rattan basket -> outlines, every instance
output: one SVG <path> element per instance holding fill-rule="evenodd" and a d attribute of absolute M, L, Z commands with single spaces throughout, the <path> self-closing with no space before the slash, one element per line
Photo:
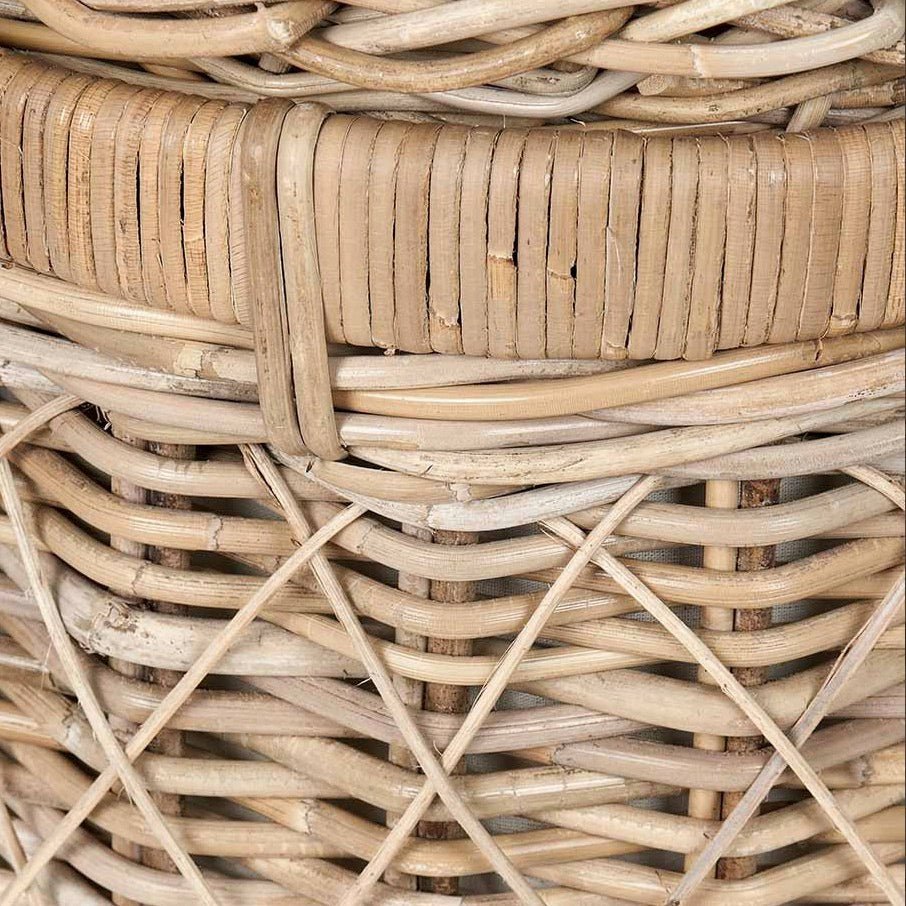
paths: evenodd
<path fill-rule="evenodd" d="M 0 775 L 0 905 L 413 906 L 777 906 L 788 903 L 903 903 L 904 833 L 904 10 L 902 0 L 685 0 L 626 5 L 627 0 L 291 0 L 0 0 L 0 166 Z"/>

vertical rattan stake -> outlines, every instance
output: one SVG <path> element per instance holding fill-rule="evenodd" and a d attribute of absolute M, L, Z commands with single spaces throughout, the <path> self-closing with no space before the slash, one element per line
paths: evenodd
<path fill-rule="evenodd" d="M 468 712 L 470 693 L 469 687 L 438 683 L 426 683 L 424 691 L 424 707 L 426 711 L 452 714 Z M 433 581 L 429 584 L 431 600 L 455 604 L 464 603 L 476 599 L 475 583 L 463 582 Z M 427 652 L 450 656 L 467 656 L 472 653 L 473 645 L 471 639 L 446 639 L 429 637 L 426 641 Z M 455 822 L 421 822 L 418 831 L 419 836 L 434 840 L 457 839 L 463 836 L 462 831 Z M 424 890 L 453 897 L 459 893 L 459 878 L 453 877 L 427 878 L 420 883 Z M 459 546 L 477 543 L 478 537 L 475 533 L 440 531 L 434 533 L 434 544 Z M 453 772 L 463 774 L 467 772 L 464 758 Z"/>
<path fill-rule="evenodd" d="M 160 546 L 156 546 L 147 551 L 152 562 L 171 569 L 189 570 L 191 563 L 191 553 L 188 551 Z M 167 728 L 160 733 L 149 748 L 161 754 L 176 757 L 184 757 L 185 748 L 182 731 Z M 160 443 L 151 443 L 150 449 L 153 454 L 189 463 L 194 459 L 195 448 L 187 445 Z M 149 499 L 151 505 L 179 510 L 191 510 L 191 500 L 182 495 L 155 492 L 150 492 Z M 170 793 L 154 793 L 153 796 L 163 814 L 178 816 L 182 813 L 181 796 Z M 178 682 L 181 675 L 177 671 L 156 669 L 149 670 L 148 681 L 170 689 Z M 172 871 L 173 867 L 165 853 L 146 849 L 143 853 L 143 862 L 150 867 L 165 871 Z M 150 601 L 149 606 L 152 611 L 173 615 L 186 615 L 187 607 L 164 602 Z"/>
<path fill-rule="evenodd" d="M 692 817 L 711 820 L 720 818 L 721 802 L 720 792 L 699 789 L 689 791 L 687 812 Z M 710 508 L 734 509 L 738 506 L 739 487 L 737 482 L 716 480 L 705 483 L 705 505 Z M 736 569 L 736 548 L 709 546 L 703 550 L 702 564 L 703 568 L 727 571 Z M 733 627 L 733 611 L 726 608 L 704 607 L 700 609 L 700 628 L 709 630 L 730 631 Z M 693 734 L 693 747 L 710 751 L 725 751 L 726 737 L 703 734 Z M 698 668 L 698 682 L 713 686 L 714 682 L 703 668 Z"/>
<path fill-rule="evenodd" d="M 423 704 L 424 686 L 423 682 L 398 675 L 393 675 L 393 682 L 405 704 L 410 707 L 421 708 Z M 397 582 L 398 588 L 406 593 L 425 599 L 430 598 L 431 580 L 409 573 L 399 572 Z M 418 763 L 411 751 L 404 745 L 389 745 L 388 760 L 392 763 L 413 771 L 417 769 Z M 418 889 L 418 876 L 404 874 L 390 867 L 385 874 L 384 881 L 392 886 L 413 891 Z M 426 646 L 426 640 L 424 636 L 398 627 L 395 631 L 395 641 L 398 645 L 424 651 Z M 403 533 L 427 542 L 431 540 L 432 535 L 430 531 L 419 527 L 403 524 L 401 528 Z M 386 818 L 387 826 L 391 828 L 400 815 L 388 812 Z"/>
<path fill-rule="evenodd" d="M 740 483 L 740 507 L 746 509 L 776 504 L 780 501 L 780 479 L 767 479 L 754 481 L 744 481 Z M 737 551 L 737 570 L 747 572 L 773 568 L 777 559 L 774 545 L 742 548 Z M 772 622 L 772 608 L 754 609 L 741 609 L 734 612 L 734 632 L 758 631 L 769 628 Z M 735 880 L 754 875 L 757 870 L 757 857 L 753 856 L 723 858 L 717 865 L 717 878 Z M 760 667 L 740 667 L 732 670 L 742 685 L 748 688 L 766 683 L 768 676 L 768 669 Z M 727 742 L 727 752 L 742 753 L 756 751 L 765 744 L 762 737 L 728 737 Z M 721 817 L 727 818 L 741 797 L 741 793 L 728 791 L 722 794 Z"/>
<path fill-rule="evenodd" d="M 147 503 L 148 493 L 145 489 L 114 476 L 111 479 L 111 492 L 124 500 L 141 504 Z M 111 849 L 139 865 L 143 863 L 143 848 L 124 837 L 112 836 Z M 111 534 L 110 543 L 111 549 L 123 552 L 142 559 L 147 559 L 146 545 Z M 131 662 L 111 657 L 108 661 L 109 666 L 118 673 L 144 680 L 146 673 L 145 667 Z M 146 449 L 146 443 L 112 427 L 112 434 L 123 443 L 139 449 Z M 109 720 L 114 728 L 131 735 L 135 729 L 134 723 L 112 715 Z M 128 897 L 114 893 L 113 898 L 115 906 L 141 906 L 138 902 Z M 114 591 L 132 603 L 139 604 L 139 599 L 129 594 L 127 589 L 112 588 Z"/>

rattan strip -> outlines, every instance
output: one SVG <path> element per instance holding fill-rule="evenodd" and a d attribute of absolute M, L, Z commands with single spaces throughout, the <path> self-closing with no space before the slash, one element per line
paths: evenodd
<path fill-rule="evenodd" d="M 342 94 L 359 94 L 371 110 L 405 100 L 407 110 L 431 110 L 418 98 L 388 91 L 427 93 L 448 107 L 542 117 L 584 112 L 651 73 L 671 73 L 674 79 L 644 79 L 643 93 L 682 96 L 690 81 L 700 91 L 719 94 L 739 88 L 739 81 L 802 72 L 860 56 L 892 67 L 902 63 L 902 13 L 895 3 L 879 2 L 875 11 L 836 0 L 818 0 L 803 10 L 776 9 L 782 2 L 733 3 L 693 2 L 659 12 L 610 0 L 571 0 L 567 3 L 534 2 L 515 9 L 504 3 L 473 2 L 456 9 L 437 9 L 432 2 L 368 2 L 378 15 L 357 9 L 358 2 L 336 10 L 324 3 L 283 4 L 270 21 L 212 10 L 210 1 L 136 5 L 136 11 L 170 13 L 182 18 L 135 20 L 131 7 L 111 9 L 126 16 L 97 13 L 72 0 L 59 11 L 41 0 L 39 14 L 52 28 L 17 20 L 34 18 L 34 11 L 12 0 L 3 35 L 6 44 L 60 53 L 121 59 L 127 55 L 113 41 L 93 41 L 86 32 L 89 23 L 101 24 L 121 35 L 136 34 L 132 55 L 152 54 L 145 67 L 165 84 L 225 89 L 197 78 L 196 69 L 241 89 L 234 94 L 322 95 L 342 104 Z M 528 52 L 524 66 L 553 55 L 560 30 L 578 29 L 596 13 L 606 22 L 599 37 L 620 29 L 616 40 L 596 41 L 582 29 L 575 35 L 569 59 L 582 65 L 579 78 L 556 71 L 522 70 L 516 65 L 520 53 Z M 232 23 L 236 40 L 282 42 L 281 67 L 253 66 L 234 58 L 212 56 Z M 217 15 L 217 26 L 207 58 L 173 59 L 175 50 L 196 37 L 202 25 L 195 20 L 205 15 Z M 461 54 L 442 47 L 432 53 L 440 33 L 463 45 Z M 711 47 L 701 33 L 720 25 L 729 26 Z M 633 69 L 615 79 L 594 78 L 598 69 Z M 302 39 L 300 34 L 331 13 L 331 24 Z M 485 80 L 498 87 L 456 90 Z M 415 61 L 389 56 L 407 50 L 415 53 Z M 685 47 L 669 43 L 685 36 Z M 307 71 L 286 71 L 294 63 Z"/>
<path fill-rule="evenodd" d="M 25 590 L 36 550 L 83 680 L 114 728 L 145 722 L 130 759 L 160 731 L 193 733 L 182 756 L 142 753 L 140 775 L 150 795 L 204 797 L 167 822 L 184 855 L 205 856 L 204 881 L 221 904 L 351 903 L 372 883 L 377 900 L 416 906 L 444 901 L 394 878 L 464 878 L 497 868 L 519 891 L 490 897 L 499 906 L 540 898 L 549 906 L 660 903 L 698 883 L 663 870 L 666 854 L 713 859 L 739 826 L 680 817 L 694 796 L 757 807 L 768 770 L 780 799 L 801 797 L 803 782 L 768 750 L 740 756 L 677 743 L 709 736 L 755 743 L 765 730 L 819 796 L 772 809 L 744 829 L 727 854 L 761 863 L 745 881 L 706 880 L 693 897 L 704 904 L 901 901 L 902 828 L 903 603 L 889 592 L 903 562 L 902 489 L 883 472 L 903 472 L 902 245 L 902 4 L 680 1 L 652 10 L 605 2 L 370 0 L 364 6 L 298 2 L 235 9 L 219 0 L 71 0 L 21 5 L 3 1 L 0 30 L 11 42 L 63 54 L 64 69 L 13 54 L 0 58 L 0 250 L 16 263 L 0 274 L 1 426 L 15 472 L 6 497 L 27 501 L 30 556 L 18 557 L 22 521 L 0 517 L 0 565 Z M 11 822 L 0 821 L 0 841 L 18 876 L 2 876 L 6 900 L 40 872 L 70 902 L 181 905 L 194 895 L 183 878 L 130 862 L 117 853 L 160 846 L 134 806 L 98 790 L 114 776 L 30 596 L 0 586 L 0 781 Z M 814 475 L 815 490 L 784 483 L 787 499 L 766 511 L 727 513 L 697 505 L 702 486 Z M 401 713 L 392 688 L 441 683 L 459 695 L 490 682 L 471 716 L 436 715 L 418 697 Z M 427 821 L 469 823 L 478 841 L 405 839 L 399 818 L 431 798 L 437 780 L 451 797 L 426 806 Z M 431 584 L 501 578 L 543 583 L 490 592 L 467 606 L 418 594 Z M 714 571 L 742 546 L 791 543 L 777 564 L 756 572 Z M 445 779 L 435 754 L 502 754 L 488 773 Z M 306 573 L 289 576 L 308 524 L 327 544 L 316 555 L 329 595 Z M 737 634 L 728 621 L 771 605 L 798 607 L 772 626 Z M 178 694 L 110 669 L 123 662 L 147 676 L 190 671 Z M 432 531 L 509 531 L 456 549 L 432 543 Z M 184 499 L 164 508 L 116 496 L 122 482 Z M 384 758 L 417 740 L 433 780 Z M 236 444 L 271 443 L 255 454 L 271 476 L 267 490 L 246 470 Z M 671 498 L 640 500 L 624 515 L 620 501 L 644 475 Z M 570 560 L 586 529 L 601 534 L 595 569 Z M 705 661 L 744 707 L 681 670 Z M 486 714 L 504 687 L 547 701 Z M 729 671 L 778 671 L 757 688 L 734 687 Z M 325 101 L 335 112 L 277 102 L 249 107 L 264 95 Z M 329 346 L 345 343 L 420 354 L 378 357 Z M 824 723 L 796 755 L 802 713 Z M 134 597 L 185 608 L 176 615 L 140 609 Z M 198 444 L 198 461 L 183 461 L 163 444 Z M 610 362 L 686 358 L 619 371 Z M 144 545 L 174 551 L 173 563 L 156 564 Z M 393 707 L 360 684 L 377 675 Z M 664 626 L 638 620 L 640 605 L 653 607 Z M 189 61 L 204 33 L 213 56 Z M 463 894 L 456 902 L 487 906 L 488 896 Z M 532 894 L 521 877 L 556 886 Z M 410 647 L 425 635 L 451 644 Z"/>

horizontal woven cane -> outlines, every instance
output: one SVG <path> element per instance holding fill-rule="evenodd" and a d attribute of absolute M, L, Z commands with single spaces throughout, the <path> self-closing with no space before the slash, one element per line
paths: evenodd
<path fill-rule="evenodd" d="M 141 777 L 158 801 L 183 803 L 172 824 L 188 855 L 252 869 L 256 878 L 207 873 L 217 902 L 270 903 L 285 889 L 320 903 L 347 894 L 356 877 L 348 859 L 373 857 L 385 834 L 372 809 L 404 812 L 419 781 L 405 757 L 407 740 L 366 678 L 366 670 L 317 580 L 302 574 L 265 594 L 264 578 L 296 550 L 290 527 L 270 517 L 272 487 L 288 489 L 311 526 L 333 534 L 325 561 L 408 700 L 431 748 L 442 752 L 462 722 L 448 704 L 493 681 L 497 661 L 544 600 L 572 554 L 556 532 L 589 530 L 615 516 L 620 523 L 603 547 L 667 604 L 702 614 L 700 638 L 734 674 L 756 683 L 756 701 L 786 730 L 819 691 L 832 662 L 894 584 L 904 554 L 897 486 L 882 475 L 902 471 L 902 333 L 898 330 L 716 356 L 722 376 L 687 362 L 581 374 L 565 363 L 509 363 L 505 372 L 460 356 L 461 385 L 431 388 L 432 369 L 392 376 L 392 359 L 332 358 L 340 431 L 352 456 L 346 464 L 280 453 L 268 485 L 238 457 L 235 444 L 267 441 L 267 429 L 256 404 L 204 395 L 224 383 L 154 371 L 57 338 L 52 371 L 33 327 L 6 327 L 3 382 L 13 396 L 0 412 L 5 433 L 18 440 L 31 409 L 37 430 L 9 453 L 20 481 L 5 502 L 24 501 L 43 573 L 103 710 L 118 727 L 145 720 L 165 696 L 164 676 L 176 676 L 211 657 L 225 615 L 258 600 L 264 617 L 212 662 L 218 682 L 194 692 L 166 724 L 170 747 L 140 756 Z M 535 645 L 513 666 L 507 710 L 493 712 L 465 748 L 482 773 L 455 781 L 468 809 L 498 829 L 493 838 L 521 873 L 552 886 L 553 903 L 632 898 L 640 885 L 680 882 L 659 857 L 649 869 L 619 859 L 632 851 L 692 853 L 717 829 L 713 819 L 676 815 L 690 788 L 700 799 L 732 802 L 753 781 L 767 758 L 754 723 L 719 691 L 685 673 L 697 660 L 662 627 L 632 618 L 641 606 L 610 573 L 584 568 L 556 601 Z M 11 582 L 0 597 L 5 632 L 4 789 L 26 847 L 52 832 L 106 760 L 76 704 L 35 610 L 15 527 L 4 521 L 0 561 Z M 883 860 L 898 859 L 902 770 L 902 613 L 899 607 L 803 752 Z M 704 902 L 790 902 L 801 897 L 876 897 L 877 888 L 801 794 L 796 774 L 786 770 L 771 810 L 727 851 L 722 880 L 704 881 Z M 77 902 L 93 902 L 79 877 L 147 903 L 183 903 L 192 891 L 155 853 L 156 841 L 126 801 L 110 799 L 64 847 L 54 881 Z M 486 854 L 456 840 L 409 843 L 380 889 L 386 897 L 405 876 L 470 889 L 490 869 Z M 642 472 L 666 490 L 620 517 L 613 508 Z M 780 848 L 809 843 L 802 856 L 739 881 L 726 880 Z M 487 393 L 487 421 L 446 420 L 443 389 L 456 407 Z M 513 420 L 503 395 L 557 405 L 564 414 Z M 423 398 L 434 419 L 355 412 Z M 87 412 L 65 412 L 83 398 L 102 408 L 114 432 Z M 13 268 L 5 285 L 49 285 Z M 438 802 L 424 816 L 448 828 L 449 815 Z M 691 741 L 733 739 L 729 753 Z M 398 389 L 371 391 L 362 385 L 394 379 Z M 122 855 L 140 850 L 143 869 Z M 419 904 L 422 893 L 392 894 Z"/>
<path fill-rule="evenodd" d="M 634 5 L 623 0 L 268 0 L 0 0 L 0 661 L 0 906 L 766 906 L 904 902 L 904 471 L 904 12 L 902 0 L 668 0 Z"/>

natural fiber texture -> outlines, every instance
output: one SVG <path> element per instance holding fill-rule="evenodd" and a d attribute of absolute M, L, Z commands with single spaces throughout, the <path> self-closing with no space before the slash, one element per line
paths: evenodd
<path fill-rule="evenodd" d="M 272 100 L 252 108 L 69 75 L 13 54 L 1 59 L 4 246 L 18 264 L 143 306 L 255 328 L 259 370 L 288 450 L 300 450 L 289 373 L 296 370 L 300 411 L 314 413 L 327 385 L 324 342 L 503 358 L 702 359 L 719 349 L 810 339 L 901 324 L 904 316 L 902 273 L 904 209 L 902 121 L 797 133 L 669 138 L 598 130 L 516 129 L 380 122 Z M 338 447 L 330 412 L 310 416 L 319 452 L 336 455 Z"/>
<path fill-rule="evenodd" d="M 673 906 L 779 906 L 790 903 L 904 903 L 904 361 L 903 2 L 694 0 L 627 5 L 626 0 L 377 0 L 240 3 L 218 0 L 0 0 L 0 100 L 0 840 L 0 906 L 367 906 Z"/>
<path fill-rule="evenodd" d="M 489 871 L 487 843 L 435 840 L 387 850 L 376 809 L 399 813 L 417 796 L 417 776 L 356 739 L 400 746 L 420 732 L 433 750 L 446 750 L 463 718 L 416 709 L 409 731 L 362 681 L 361 644 L 373 646 L 390 677 L 417 687 L 485 686 L 489 706 L 506 686 L 542 697 L 500 712 L 474 705 L 470 730 L 443 765 L 450 769 L 462 752 L 495 756 L 497 769 L 453 781 L 464 808 L 493 823 L 514 815 L 531 823 L 493 837 L 495 848 L 521 875 L 553 884 L 545 903 L 605 903 L 608 897 L 653 904 L 680 879 L 617 858 L 641 850 L 694 853 L 717 827 L 710 818 L 673 815 L 688 787 L 716 802 L 748 786 L 769 757 L 762 749 L 740 756 L 689 743 L 700 738 L 751 739 L 759 729 L 714 687 L 670 677 L 669 664 L 695 664 L 701 654 L 656 624 L 630 618 L 654 595 L 669 606 L 695 605 L 730 616 L 820 598 L 823 607 L 751 632 L 701 628 L 699 639 L 734 673 L 795 663 L 747 694 L 778 728 L 790 727 L 820 688 L 833 661 L 891 588 L 903 556 L 901 494 L 872 467 L 902 472 L 902 331 L 868 334 L 794 348 L 718 356 L 728 377 L 685 384 L 694 366 L 652 365 L 590 375 L 459 385 L 463 401 L 509 387 L 528 398 L 574 384 L 578 392 L 557 394 L 577 406 L 604 404 L 593 419 L 549 418 L 455 423 L 475 451 L 435 450 L 411 432 L 424 423 L 405 415 L 373 423 L 412 437 L 408 452 L 376 435 L 346 464 L 283 455 L 279 473 L 256 453 L 268 479 L 249 473 L 225 435 L 200 448 L 191 464 L 146 449 L 135 432 L 177 444 L 201 440 L 207 411 L 224 433 L 260 419 L 253 403 L 202 398 L 200 384 L 147 389 L 152 373 L 138 364 L 85 377 L 76 346 L 50 370 L 29 356 L 29 328 L 10 328 L 5 384 L 18 400 L 1 411 L 11 450 L 48 580 L 67 630 L 89 653 L 81 666 L 111 720 L 144 722 L 166 693 L 147 678 L 159 670 L 189 672 L 150 725 L 187 735 L 179 754 L 141 754 L 141 775 L 154 795 L 183 796 L 179 817 L 166 819 L 189 854 L 219 856 L 252 869 L 260 881 L 205 872 L 218 903 L 270 903 L 295 893 L 326 904 L 350 895 L 354 876 L 331 860 L 387 853 L 375 876 L 467 879 Z M 867 869 L 828 833 L 840 819 L 886 863 L 902 855 L 902 597 L 893 591 L 876 634 L 839 676 L 848 679 L 829 705 L 830 716 L 802 752 L 839 807 L 832 818 L 789 792 L 724 850 L 732 862 L 810 840 L 802 856 L 743 880 L 706 880 L 694 902 L 786 903 L 803 896 L 865 902 L 873 886 L 845 886 Z M 24 841 L 53 832 L 73 869 L 118 895 L 155 905 L 185 901 L 186 883 L 155 868 L 136 869 L 83 830 L 73 837 L 56 808 L 74 806 L 105 758 L 72 702 L 33 605 L 10 586 L 3 595 L 5 791 Z M 853 478 L 764 509 L 732 509 L 739 488 L 760 480 L 850 470 Z M 157 842 L 124 802 L 102 796 L 116 776 L 109 768 L 80 815 L 128 845 L 153 850 Z M 301 564 L 313 548 L 294 553 L 290 527 L 266 517 L 270 490 L 331 541 L 313 578 L 289 565 L 263 580 L 287 556 Z M 554 585 L 457 604 L 436 602 L 440 586 L 511 576 Z M 399 530 L 416 524 L 439 530 L 520 529 L 516 536 L 449 548 Z M 825 538 L 787 563 L 737 573 L 735 552 Z M 583 568 L 558 536 L 600 523 L 601 571 Z M 356 360 L 333 359 L 349 409 L 382 393 L 358 389 L 381 371 L 357 372 Z M 13 582 L 28 587 L 13 533 L 1 528 L 0 564 Z M 116 428 L 114 436 L 77 411 L 64 388 L 100 405 Z M 700 482 L 732 486 L 731 510 L 701 507 Z M 468 654 L 452 657 L 421 650 L 415 639 L 473 640 Z M 163 547 L 215 558 L 176 568 L 154 563 Z M 363 621 L 359 643 L 331 613 L 345 599 Z M 213 613 L 239 609 L 256 623 L 232 636 Z M 648 402 L 665 367 L 678 397 Z M 450 814 L 423 792 L 424 817 L 442 823 Z M 145 504 L 150 493 L 193 502 L 191 509 Z M 615 508 L 640 473 L 660 476 Z M 457 358 L 448 367 L 481 381 L 472 359 Z M 671 502 L 644 501 L 656 487 L 679 487 Z M 137 677 L 104 666 L 104 658 L 141 666 Z M 618 555 L 629 573 L 610 573 L 603 551 Z M 413 589 L 421 576 L 427 595 L 395 588 L 394 571 Z M 222 678 L 213 688 L 192 690 L 209 670 Z M 721 573 L 713 571 L 717 549 L 734 552 Z M 406 881 L 395 902 L 422 902 Z M 138 735 L 126 752 L 133 759 L 152 737 Z M 343 411 L 340 434 L 366 416 Z M 690 545 L 704 545 L 708 569 L 698 567 Z M 512 362 L 509 379 L 543 366 Z M 396 391 L 413 403 L 438 389 Z M 177 617 L 152 612 L 166 603 L 187 608 Z M 119 495 L 97 483 L 96 472 L 109 474 Z M 77 756 L 82 770 L 60 759 L 59 747 Z M 788 769 L 777 790 L 798 788 Z M 663 550 L 666 562 L 639 555 Z M 341 511 L 343 497 L 361 508 Z"/>
<path fill-rule="evenodd" d="M 819 125 L 824 121 L 876 116 L 888 107 L 902 104 L 903 10 L 898 0 L 813 0 L 793 6 L 781 0 L 663 0 L 649 4 L 609 0 L 537 0 L 515 4 L 502 0 L 470 0 L 452 5 L 432 0 L 354 0 L 348 3 L 296 0 L 255 6 L 211 0 L 3 0 L 0 37 L 5 45 L 58 56 L 95 74 L 116 73 L 141 86 L 184 90 L 223 100 L 256 100 L 266 95 L 321 100 L 338 110 L 404 114 L 409 118 L 455 119 L 459 111 L 485 116 L 553 120 L 579 115 L 593 123 L 611 124 L 617 118 L 635 125 L 724 121 L 731 127 L 768 122 Z M 868 91 L 860 80 L 873 69 Z M 857 59 L 856 67 L 833 68 Z"/>

